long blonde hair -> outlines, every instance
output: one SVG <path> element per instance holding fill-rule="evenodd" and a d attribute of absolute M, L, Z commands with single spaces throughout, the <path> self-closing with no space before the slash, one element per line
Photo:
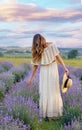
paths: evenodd
<path fill-rule="evenodd" d="M 42 52 L 43 54 L 44 49 L 46 46 L 46 39 L 40 34 L 36 34 L 36 36 L 35 34 L 33 38 L 32 49 L 32 56 L 33 62 L 40 61 L 42 57 Z"/>

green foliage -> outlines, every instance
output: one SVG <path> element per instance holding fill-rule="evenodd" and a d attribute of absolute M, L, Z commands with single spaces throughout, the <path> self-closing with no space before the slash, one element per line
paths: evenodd
<path fill-rule="evenodd" d="M 10 74 L 12 73 L 7 74 L 9 73 L 4 73 L 0 75 L 0 80 L 4 83 L 6 88 L 5 87 L 6 91 L 10 91 L 8 90 L 12 87 L 11 86 L 14 82 L 14 75 Z"/>
<path fill-rule="evenodd" d="M 24 84 L 22 84 L 20 87 L 19 91 L 17 87 L 17 90 L 16 87 L 12 95 L 15 96 L 21 96 L 27 99 L 30 97 L 31 97 L 34 102 L 39 104 L 39 100 L 38 96 L 39 98 L 38 89 L 34 87 L 31 88 L 31 90 L 28 86 L 27 88 L 27 84 L 22 85 Z"/>
<path fill-rule="evenodd" d="M 29 124 L 30 120 L 29 117 L 30 119 L 29 114 L 26 109 L 28 109 L 24 106 L 25 105 L 21 106 L 17 104 L 14 104 L 16 105 L 12 107 L 12 113 L 14 118 L 20 118 L 18 119 L 22 120 L 27 124 Z"/>
<path fill-rule="evenodd" d="M 15 82 L 19 82 L 21 78 L 22 79 L 23 79 L 25 75 L 26 72 L 30 69 L 30 65 L 24 63 L 23 62 L 20 66 L 16 67 L 12 70 L 12 73 L 15 77 Z"/>
<path fill-rule="evenodd" d="M 38 130 L 60 130 L 61 124 L 61 120 L 59 120 L 61 119 L 57 120 L 53 121 L 55 120 L 47 121 L 43 120 L 41 124 L 40 125 Z M 35 128 L 34 130 L 36 130 Z M 64 129 L 63 128 L 63 130 L 64 130 Z"/>
<path fill-rule="evenodd" d="M 24 70 L 24 73 L 29 70 L 31 69 L 31 68 L 30 64 L 24 63 L 21 64 L 21 65 Z"/>
<path fill-rule="evenodd" d="M 15 77 L 15 83 L 20 81 L 21 78 L 23 78 L 23 74 L 22 73 L 17 71 L 13 71 L 12 73 Z"/>
<path fill-rule="evenodd" d="M 80 80 L 82 80 L 82 74 L 80 77 Z"/>
<path fill-rule="evenodd" d="M 25 104 L 21 105 L 21 104 L 17 102 L 17 99 L 16 102 L 11 108 L 12 109 L 12 113 L 9 114 L 13 115 L 14 119 L 20 118 L 19 119 L 24 121 L 24 123 L 28 125 L 29 123 L 30 125 L 32 130 L 35 130 L 36 126 L 39 126 L 38 120 L 38 116 L 39 115 L 35 114 L 34 108 L 31 108 L 33 107 L 28 105 L 28 109 L 26 105 L 25 107 Z M 36 116 L 33 116 L 34 115 Z"/>
<path fill-rule="evenodd" d="M 2 88 L 0 88 L 0 101 L 4 96 L 4 92 Z"/>
<path fill-rule="evenodd" d="M 3 64 L 3 67 L 5 71 L 7 71 L 11 68 L 6 64 Z"/>
<path fill-rule="evenodd" d="M 0 53 L 0 57 L 3 57 L 4 55 L 1 51 Z"/>
<path fill-rule="evenodd" d="M 31 51 L 30 50 L 26 50 L 26 53 L 31 53 Z"/>
<path fill-rule="evenodd" d="M 68 57 L 69 59 L 72 58 L 76 58 L 76 57 L 78 54 L 78 50 L 74 49 L 72 51 L 71 49 L 68 53 Z"/>
<path fill-rule="evenodd" d="M 73 106 L 75 107 L 71 106 L 66 109 L 68 110 L 64 110 L 64 114 L 62 118 L 62 124 L 67 124 L 68 126 L 69 122 L 70 124 L 72 120 L 77 119 L 78 119 L 78 118 L 82 112 L 79 111 L 81 111 L 79 107 L 80 106 L 75 106 L 77 107 Z"/>

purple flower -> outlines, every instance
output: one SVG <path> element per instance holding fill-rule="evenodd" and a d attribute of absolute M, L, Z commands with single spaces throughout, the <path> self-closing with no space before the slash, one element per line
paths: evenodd
<path fill-rule="evenodd" d="M 0 62 L 0 66 L 2 66 L 4 70 L 5 71 L 6 71 L 10 70 L 13 66 L 13 64 L 9 62 L 5 61 L 6 62 Z"/>

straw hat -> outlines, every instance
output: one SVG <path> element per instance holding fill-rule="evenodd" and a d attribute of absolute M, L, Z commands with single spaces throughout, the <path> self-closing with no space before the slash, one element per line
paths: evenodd
<path fill-rule="evenodd" d="M 66 72 L 63 77 L 62 84 L 62 93 L 66 93 L 68 89 L 72 86 L 72 80 L 70 76 L 67 77 Z"/>

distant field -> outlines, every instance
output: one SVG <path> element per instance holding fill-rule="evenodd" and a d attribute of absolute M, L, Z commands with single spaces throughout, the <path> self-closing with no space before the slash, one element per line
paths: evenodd
<path fill-rule="evenodd" d="M 32 58 L 13 58 L 9 57 L 11 58 L 5 57 L 1 58 L 0 57 L 0 62 L 3 61 L 8 61 L 12 63 L 12 64 L 16 66 L 24 62 L 29 63 L 30 63 L 31 59 Z"/>
<path fill-rule="evenodd" d="M 64 59 L 65 64 L 75 67 L 82 67 L 82 59 Z"/>
<path fill-rule="evenodd" d="M 8 61 L 15 65 L 16 66 L 24 62 L 29 63 L 31 62 L 31 58 L 10 58 L 6 57 L 8 58 L 4 57 L 2 58 L 0 58 L 0 62 L 3 61 Z M 65 64 L 68 65 L 76 67 L 82 67 L 82 59 L 71 59 L 67 60 L 69 59 L 64 59 Z"/>

